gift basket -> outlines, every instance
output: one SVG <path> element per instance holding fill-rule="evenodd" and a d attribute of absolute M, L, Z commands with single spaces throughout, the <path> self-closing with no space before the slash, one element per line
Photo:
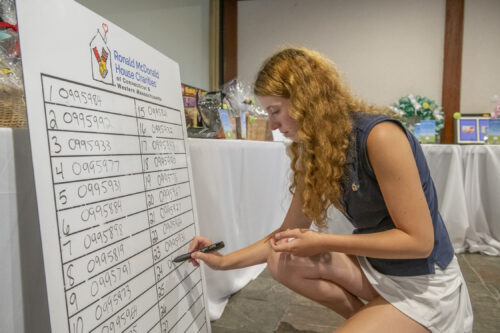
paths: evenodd
<path fill-rule="evenodd" d="M 272 133 L 268 121 L 267 114 L 263 109 L 256 105 L 250 85 L 245 84 L 235 79 L 225 84 L 220 91 L 210 92 L 200 98 L 198 102 L 198 108 L 200 112 L 204 129 L 196 133 L 189 136 L 197 137 L 214 138 L 241 139 L 265 141 L 272 141 Z"/>
<path fill-rule="evenodd" d="M 271 141 L 273 140 L 267 114 L 264 110 L 255 103 L 255 97 L 249 84 L 246 84 L 241 81 L 234 79 L 224 85 L 222 90 L 224 93 L 226 102 L 231 115 L 235 119 L 236 127 L 237 137 L 241 139 L 264 141 Z"/>
<path fill-rule="evenodd" d="M 26 114 L 26 108 L 24 98 L 24 92 L 22 78 L 22 73 L 17 26 L 15 7 L 15 0 L 8 0 L 0 2 L 0 105 L 0 127 L 24 127 L 27 125 Z"/>
<path fill-rule="evenodd" d="M 417 95 L 410 94 L 402 97 L 390 107 L 401 117 L 403 125 L 409 129 L 422 143 L 435 143 L 439 142 L 441 132 L 444 126 L 444 118 L 442 108 L 429 98 Z"/>
<path fill-rule="evenodd" d="M 210 138 L 219 138 L 224 136 L 221 133 L 221 123 L 219 115 L 219 111 L 222 107 L 222 103 L 223 97 L 221 91 L 216 91 L 214 92 L 209 92 L 199 98 L 197 106 L 201 117 L 203 128 L 201 131 L 195 132 L 191 132 L 191 137 Z"/>

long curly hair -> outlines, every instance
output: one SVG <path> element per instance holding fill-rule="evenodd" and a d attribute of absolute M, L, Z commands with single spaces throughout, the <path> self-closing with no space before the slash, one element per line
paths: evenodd
<path fill-rule="evenodd" d="M 255 96 L 274 96 L 287 98 L 290 102 L 289 116 L 298 121 L 299 126 L 297 142 L 293 142 L 288 148 L 293 176 L 289 190 L 293 195 L 298 188 L 303 200 L 302 210 L 306 216 L 312 219 L 317 226 L 324 227 L 328 207 L 332 205 L 343 212 L 342 198 L 342 180 L 345 175 L 346 156 L 351 138 L 352 128 L 351 112 L 381 113 L 390 114 L 391 110 L 366 103 L 352 94 L 332 62 L 317 52 L 303 48 L 286 48 L 276 53 L 266 60 L 258 73 L 254 86 Z"/>

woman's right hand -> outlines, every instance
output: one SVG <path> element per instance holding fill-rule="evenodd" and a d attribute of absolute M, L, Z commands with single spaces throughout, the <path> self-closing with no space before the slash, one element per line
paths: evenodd
<path fill-rule="evenodd" d="M 208 238 L 199 236 L 195 236 L 191 242 L 189 246 L 188 252 L 191 253 L 191 257 L 188 261 L 196 267 L 199 267 L 199 263 L 198 260 L 201 260 L 207 264 L 211 268 L 215 270 L 221 270 L 223 267 L 223 256 L 218 252 L 203 253 L 197 251 L 212 244 L 212 241 Z"/>

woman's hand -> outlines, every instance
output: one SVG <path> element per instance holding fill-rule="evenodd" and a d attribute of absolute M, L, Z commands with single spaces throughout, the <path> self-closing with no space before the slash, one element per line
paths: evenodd
<path fill-rule="evenodd" d="M 188 252 L 192 253 L 191 257 L 188 261 L 196 267 L 199 267 L 199 263 L 198 260 L 202 260 L 211 268 L 215 270 L 219 270 L 223 268 L 223 256 L 218 252 L 212 252 L 208 253 L 196 252 L 199 250 L 212 244 L 212 242 L 209 238 L 197 236 L 195 236 L 191 242 L 189 246 Z"/>
<path fill-rule="evenodd" d="M 270 239 L 270 245 L 275 252 L 286 252 L 299 257 L 309 257 L 326 251 L 323 249 L 324 234 L 308 229 L 291 229 L 274 234 L 276 235 Z"/>

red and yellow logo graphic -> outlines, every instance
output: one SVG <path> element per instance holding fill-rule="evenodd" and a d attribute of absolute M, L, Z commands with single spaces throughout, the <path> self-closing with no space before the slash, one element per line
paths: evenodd
<path fill-rule="evenodd" d="M 92 72 L 93 79 L 107 84 L 113 85 L 112 61 L 111 52 L 107 44 L 107 34 L 109 30 L 107 24 L 103 23 L 102 26 L 102 30 L 104 33 L 104 37 L 99 28 L 96 34 L 92 39 L 90 43 Z"/>

